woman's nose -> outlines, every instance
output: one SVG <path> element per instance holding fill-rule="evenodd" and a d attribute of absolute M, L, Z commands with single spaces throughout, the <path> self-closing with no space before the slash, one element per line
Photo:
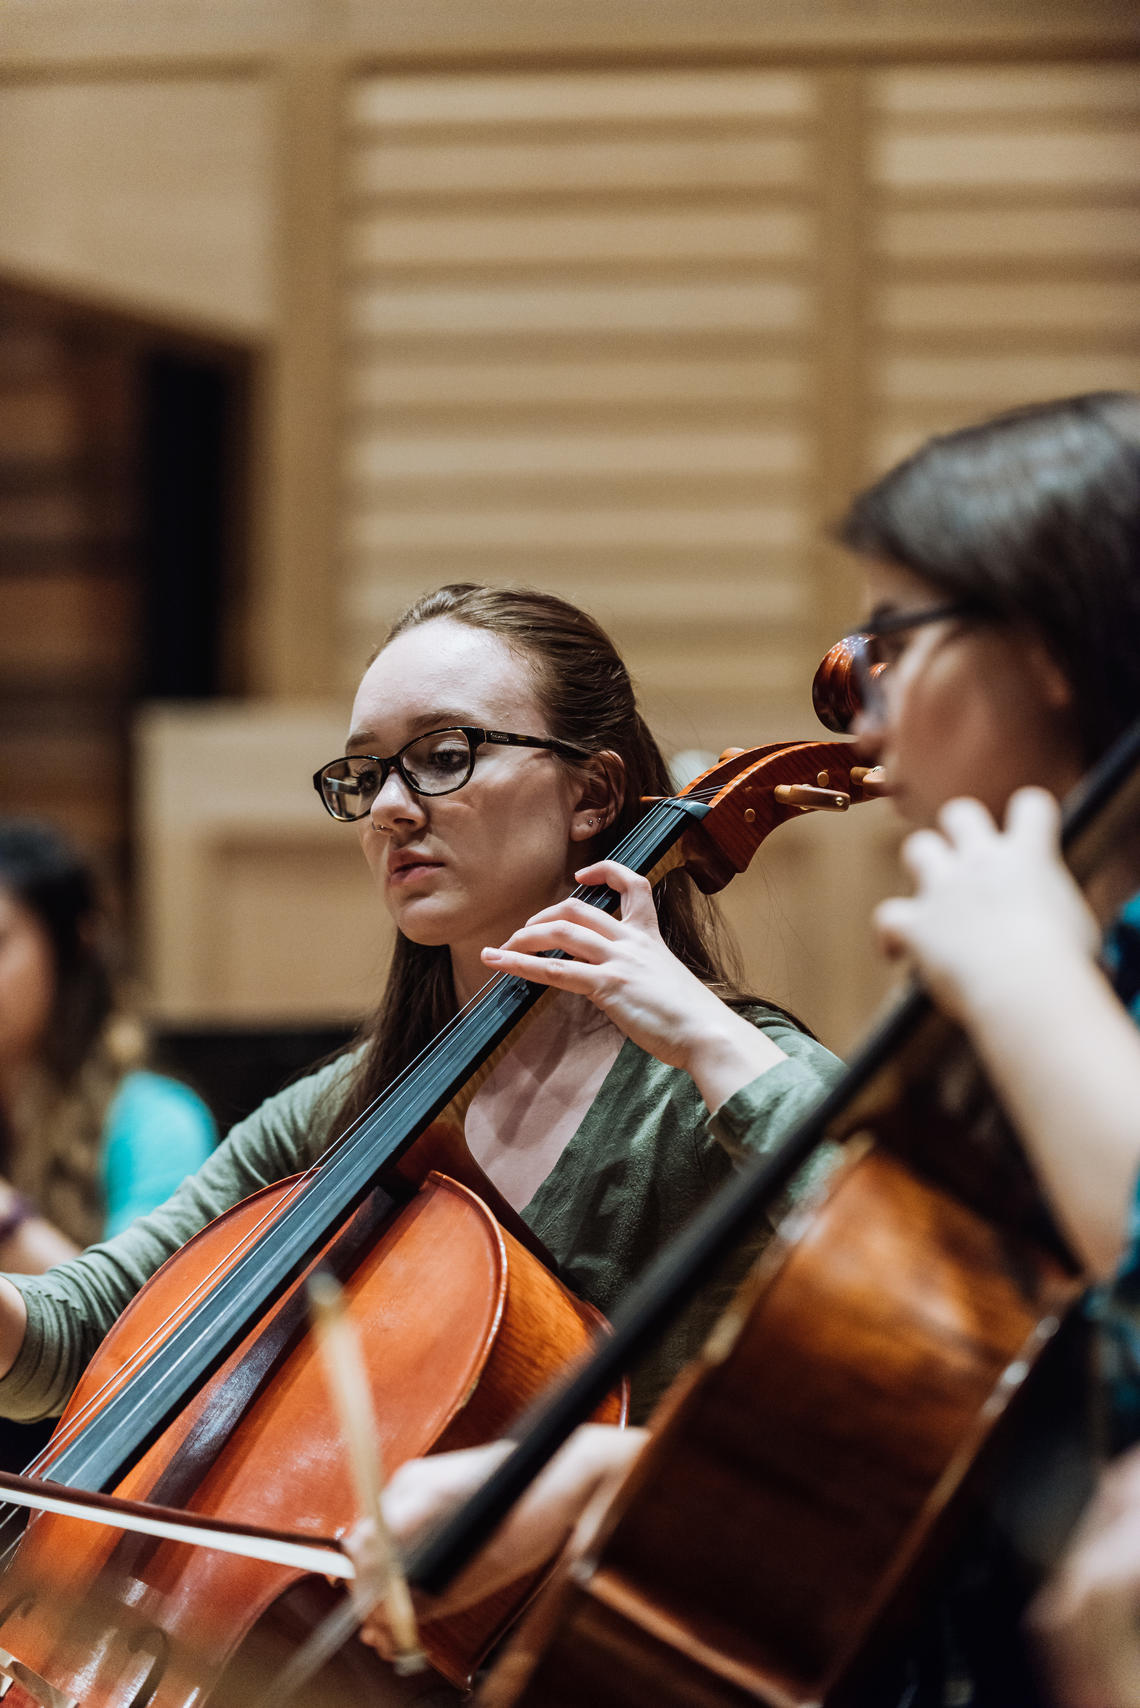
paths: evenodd
<path fill-rule="evenodd" d="M 426 821 L 426 813 L 420 796 L 411 790 L 394 765 L 371 803 L 369 815 L 375 828 L 387 832 L 393 831 L 400 825 L 419 825 Z"/>

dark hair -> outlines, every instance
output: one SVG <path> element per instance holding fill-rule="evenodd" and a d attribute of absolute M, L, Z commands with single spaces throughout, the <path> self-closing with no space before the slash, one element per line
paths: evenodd
<path fill-rule="evenodd" d="M 861 554 L 893 561 L 983 617 L 1023 627 L 1041 638 L 1073 689 L 1076 732 L 1086 762 L 1095 760 L 1140 711 L 1140 397 L 1126 393 L 1098 393 L 1027 407 L 934 439 L 854 499 L 839 528 L 842 541 Z"/>
<path fill-rule="evenodd" d="M 591 616 L 555 595 L 524 588 L 458 583 L 444 586 L 418 599 L 392 625 L 374 660 L 396 636 L 441 617 L 496 635 L 514 650 L 531 674 L 552 735 L 598 755 L 617 755 L 623 771 L 620 810 L 592 847 L 599 859 L 617 844 L 641 815 L 641 796 L 668 794 L 672 788 L 663 754 L 638 711 L 631 679 L 609 636 Z M 387 983 L 376 1013 L 363 1032 L 367 1048 L 339 1117 L 339 1131 L 355 1119 L 418 1054 L 457 1011 L 447 946 L 422 946 L 398 933 Z M 664 940 L 685 965 L 729 1000 L 741 1000 L 740 989 L 728 970 L 713 911 L 682 875 L 670 873 L 658 892 L 658 914 Z M 575 761 L 557 760 L 574 768 Z"/>
<path fill-rule="evenodd" d="M 43 1064 L 62 1089 L 71 1087 L 94 1048 L 112 1011 L 113 984 L 109 958 L 98 929 L 99 910 L 95 882 L 89 867 L 58 830 L 37 821 L 0 819 L 0 885 L 26 907 L 43 927 L 51 947 L 55 985 L 53 1005 L 43 1051 Z"/>

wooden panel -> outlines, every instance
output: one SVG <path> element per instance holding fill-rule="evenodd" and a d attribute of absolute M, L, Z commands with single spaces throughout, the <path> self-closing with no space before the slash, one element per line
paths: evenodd
<path fill-rule="evenodd" d="M 141 910 L 144 960 L 154 1011 L 163 1022 L 352 1020 L 375 1002 L 389 931 L 353 831 L 327 818 L 310 783 L 311 772 L 342 748 L 346 720 L 339 712 L 216 704 L 192 708 L 152 708 L 141 717 L 138 735 Z"/>
<path fill-rule="evenodd" d="M 425 348 L 413 361 L 382 347 L 374 353 L 355 351 L 346 379 L 347 402 L 355 418 L 367 424 L 369 411 L 388 420 L 410 421 L 477 409 L 483 419 L 533 412 L 536 406 L 587 413 L 594 419 L 619 416 L 655 419 L 663 405 L 671 418 L 766 418 L 774 406 L 800 401 L 809 388 L 812 372 L 809 359 L 776 354 L 748 354 L 739 359 L 694 355 L 687 359 L 664 348 L 658 353 L 610 355 L 594 349 L 588 361 L 576 361 L 532 349 L 523 354 L 485 347 L 478 360 L 442 357 Z"/>
<path fill-rule="evenodd" d="M 461 263 L 465 274 L 482 265 L 494 270 L 531 265 L 542 269 L 574 267 L 605 268 L 618 263 L 661 262 L 665 256 L 674 265 L 706 261 L 803 259 L 813 241 L 812 222 L 805 209 L 733 207 L 703 211 L 697 208 L 672 209 L 666 206 L 653 211 L 600 209 L 552 214 L 531 208 L 474 215 L 451 209 L 409 218 L 389 211 L 355 221 L 348 236 L 349 262 L 356 269 L 379 267 L 390 270 Z"/>
<path fill-rule="evenodd" d="M 1111 0 L 955 0 L 880 0 L 870 12 L 863 0 L 707 0 L 662 0 L 632 12 L 607 0 L 578 0 L 572 5 L 535 5 L 532 0 L 486 0 L 479 6 L 458 7 L 450 0 L 331 0 L 226 0 L 226 4 L 163 0 L 4 0 L 0 7 L 7 63 L 22 65 L 187 61 L 263 61 L 268 54 L 338 42 L 358 53 L 434 65 L 489 57 L 515 64 L 524 58 L 563 56 L 643 64 L 650 55 L 707 60 L 759 55 L 778 62 L 841 55 L 877 62 L 885 54 L 1025 53 L 1029 46 L 1078 52 L 1136 41 L 1136 24 L 1130 8 Z"/>
<path fill-rule="evenodd" d="M 811 733 L 810 680 L 828 634 L 831 566 L 818 547 L 825 517 L 858 465 L 859 446 L 829 390 L 835 370 L 853 379 L 860 364 L 858 250 L 849 240 L 860 215 L 862 116 L 860 79 L 845 72 L 678 70 L 359 77 L 348 98 L 341 552 L 344 685 L 393 614 L 428 587 L 452 579 L 514 580 L 552 588 L 587 606 L 611 629 L 631 665 L 648 715 L 669 750 L 706 750 Z M 837 909 L 852 859 L 861 862 L 861 893 L 881 893 L 884 813 L 878 827 L 797 825 L 727 901 L 742 932 L 753 987 L 800 1006 L 833 1038 L 855 1031 L 878 980 Z M 852 978 L 835 970 L 845 951 Z"/>
<path fill-rule="evenodd" d="M 1004 203 L 993 206 L 941 206 L 934 210 L 920 207 L 886 209 L 879 218 L 876 235 L 880 250 L 895 260 L 951 266 L 963 262 L 1003 262 L 1014 259 L 1038 263 L 1054 261 L 1134 261 L 1140 254 L 1140 208 L 1133 202 L 1115 206 L 1101 201 L 1098 205 L 1010 207 Z"/>
<path fill-rule="evenodd" d="M 0 310 L 0 811 L 48 817 L 73 836 L 113 880 L 122 880 L 127 855 L 128 737 L 125 705 L 137 679 L 141 646 L 137 555 L 138 503 L 134 441 L 137 430 L 137 385 L 133 357 L 111 336 L 76 330 L 43 309 L 39 317 Z"/>
<path fill-rule="evenodd" d="M 816 453 L 812 434 L 819 255 L 819 79 L 789 69 L 617 70 L 357 78 L 347 101 L 349 211 L 344 309 L 348 338 L 342 471 L 343 633 L 375 635 L 410 596 L 448 578 L 539 581 L 587 604 L 616 629 L 654 713 L 669 708 L 678 745 L 737 742 L 742 720 L 780 719 L 809 669 Z M 751 620 L 766 630 L 762 659 L 742 638 Z"/>
<path fill-rule="evenodd" d="M 137 592 L 133 576 L 99 576 L 80 568 L 46 576 L 41 572 L 0 575 L 0 672 L 10 686 L 17 679 L 26 687 L 43 682 L 56 684 L 65 679 L 70 690 L 103 687 L 118 695 L 135 670 L 138 650 Z"/>
<path fill-rule="evenodd" d="M 871 156 L 872 250 L 877 259 L 871 301 L 875 396 L 866 434 L 868 467 L 882 467 L 911 451 L 926 436 L 1007 406 L 1087 390 L 1140 386 L 1140 83 L 1135 66 L 1077 65 L 912 69 L 885 72 L 872 80 L 871 99 L 876 118 Z"/>
<path fill-rule="evenodd" d="M 274 319 L 271 255 L 273 220 L 269 175 L 269 110 L 266 90 L 255 78 L 166 77 L 140 80 L 131 77 L 0 85 L 0 266 L 29 282 L 86 293 L 97 301 L 245 338 L 266 334 Z"/>
<path fill-rule="evenodd" d="M 1140 93 L 1134 65 L 1095 64 L 1023 65 L 983 67 L 959 65 L 936 69 L 897 70 L 877 82 L 873 95 L 881 112 L 936 122 L 945 115 L 973 122 L 998 114 L 1004 119 L 1068 113 L 1081 117 L 1094 114 L 1140 113 Z"/>
<path fill-rule="evenodd" d="M 348 121 L 360 127 L 482 125 L 493 127 L 522 123 L 547 126 L 594 121 L 654 122 L 710 121 L 719 126 L 743 119 L 795 119 L 810 116 L 814 94 L 808 81 L 788 71 L 659 69 L 650 76 L 616 70 L 554 78 L 521 73 L 506 80 L 477 73 L 360 80 L 351 92 L 347 108 Z"/>

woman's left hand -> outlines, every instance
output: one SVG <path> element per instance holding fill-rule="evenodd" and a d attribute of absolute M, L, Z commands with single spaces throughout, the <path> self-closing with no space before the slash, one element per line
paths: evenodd
<path fill-rule="evenodd" d="M 670 951 L 660 933 L 651 887 L 645 878 L 608 859 L 575 873 L 580 883 L 608 886 L 621 897 L 620 917 L 613 917 L 572 897 L 537 914 L 500 949 L 484 949 L 483 962 L 496 970 L 587 997 L 639 1046 L 663 1062 L 691 1073 L 710 1108 L 716 1108 L 732 1093 L 784 1057 L 778 1046 L 725 1004 Z M 539 957 L 548 950 L 562 950 L 569 958 L 561 961 Z"/>
<path fill-rule="evenodd" d="M 963 798 L 950 801 L 940 810 L 937 830 L 920 830 L 907 839 L 902 856 L 916 883 L 914 896 L 889 899 L 876 909 L 875 921 L 883 948 L 913 961 L 938 1004 L 964 1024 L 985 1019 L 994 1007 L 1016 1000 L 1029 980 L 1063 983 L 1073 960 L 1088 961 L 1099 946 L 1096 922 L 1058 854 L 1059 806 L 1043 788 L 1024 788 L 1012 795 L 1002 830 L 979 801 Z"/>

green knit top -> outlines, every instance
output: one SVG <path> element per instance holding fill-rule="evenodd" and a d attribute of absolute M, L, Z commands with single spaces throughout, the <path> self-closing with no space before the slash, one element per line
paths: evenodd
<path fill-rule="evenodd" d="M 841 1063 L 778 1012 L 757 1006 L 748 1016 L 783 1049 L 788 1057 L 736 1094 L 711 1118 L 689 1076 L 656 1061 L 627 1039 L 580 1125 L 522 1215 L 553 1256 L 568 1286 L 607 1313 L 630 1282 L 727 1176 L 739 1156 L 772 1146 L 791 1129 L 841 1071 Z M 27 1303 L 28 1327 L 22 1350 L 0 1387 L 0 1414 L 29 1421 L 59 1413 L 101 1338 L 151 1273 L 204 1224 L 255 1191 L 318 1160 L 354 1061 L 341 1058 L 276 1095 L 231 1130 L 224 1142 L 168 1201 L 117 1236 L 40 1276 L 8 1275 Z M 725 1278 L 695 1301 L 634 1376 L 632 1412 L 639 1421 L 681 1366 L 693 1355 L 747 1258 L 738 1253 Z"/>

